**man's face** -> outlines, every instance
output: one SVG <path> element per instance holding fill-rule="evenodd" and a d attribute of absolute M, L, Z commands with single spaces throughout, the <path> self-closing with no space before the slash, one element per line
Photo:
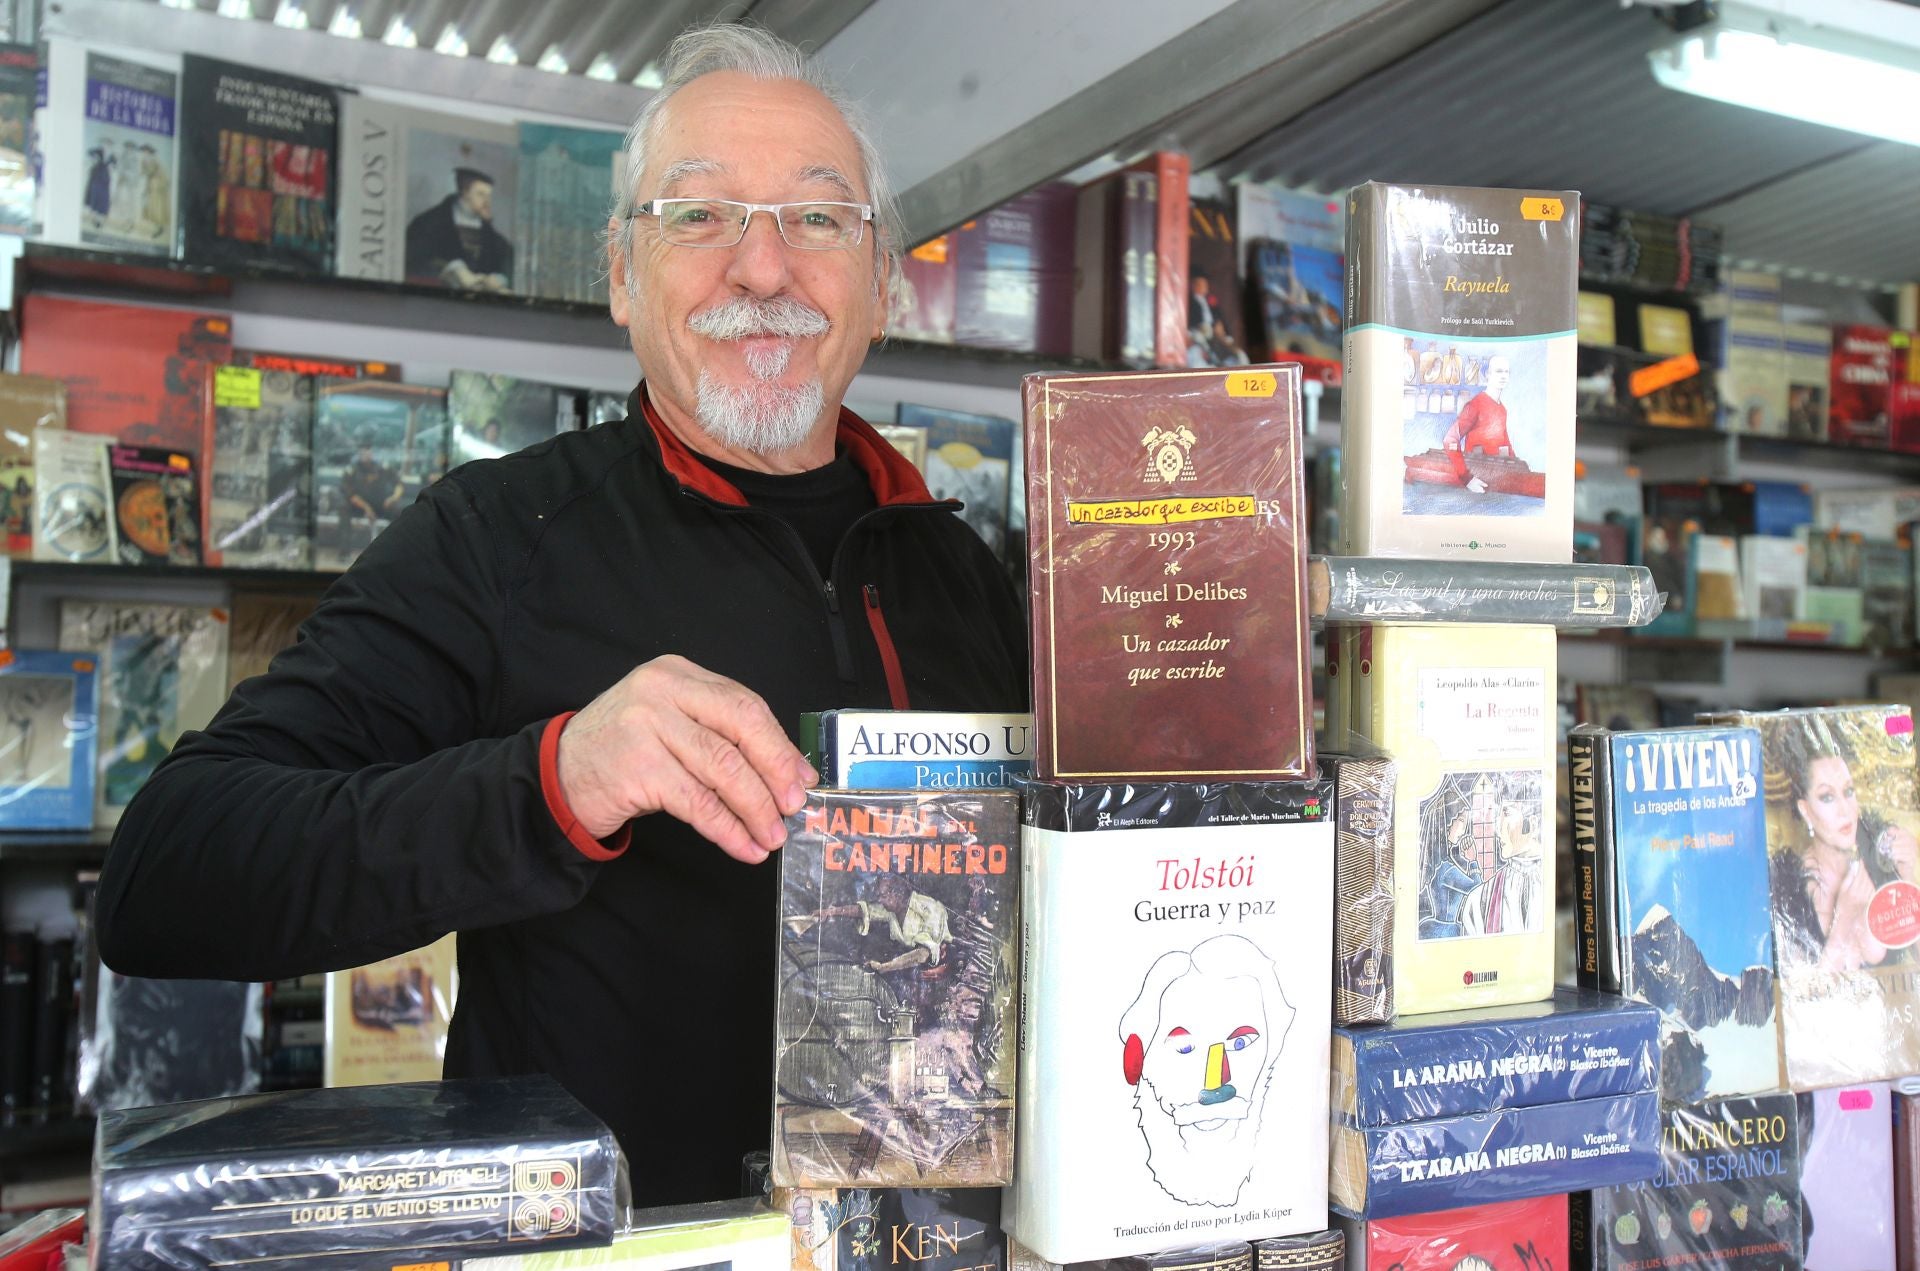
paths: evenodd
<path fill-rule="evenodd" d="M 491 183 L 483 181 L 472 181 L 460 197 L 460 202 L 472 214 L 484 220 L 491 220 L 491 213 L 493 188 Z"/>
<path fill-rule="evenodd" d="M 1496 357 L 1489 362 L 1487 377 L 1488 386 L 1496 391 L 1504 391 L 1510 381 L 1510 366 L 1506 358 Z"/>
<path fill-rule="evenodd" d="M 741 243 L 728 249 L 676 246 L 662 242 L 655 218 L 636 217 L 631 260 L 611 259 L 610 308 L 615 321 L 626 328 L 656 405 L 682 418 L 695 418 L 702 372 L 719 388 L 750 395 L 819 385 L 823 402 L 821 424 L 830 427 L 846 388 L 884 324 L 874 227 L 869 223 L 858 246 L 841 250 L 799 250 L 786 246 L 770 216 L 756 213 Z M 636 203 L 660 197 L 703 197 L 769 203 L 815 200 L 867 202 L 856 141 L 838 112 L 819 91 L 793 80 L 759 81 L 737 72 L 716 72 L 697 79 L 675 94 L 658 118 L 645 166 L 633 189 Z M 751 335 L 737 339 L 708 338 L 690 329 L 689 321 L 709 310 L 740 298 L 781 299 L 817 311 L 830 324 L 823 335 L 806 336 Z"/>
<path fill-rule="evenodd" d="M 1142 1078 L 1173 1122 L 1193 1132 L 1190 1144 L 1245 1118 L 1253 1107 L 1252 1096 L 1264 1068 L 1267 1051 L 1264 1009 L 1259 986 L 1253 979 L 1219 977 L 1192 970 L 1169 986 L 1161 1002 L 1161 1031 L 1146 1051 Z"/>

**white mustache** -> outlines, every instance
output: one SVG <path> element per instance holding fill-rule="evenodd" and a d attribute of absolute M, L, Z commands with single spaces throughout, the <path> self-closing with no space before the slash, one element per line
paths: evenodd
<path fill-rule="evenodd" d="M 719 303 L 691 316 L 687 324 L 694 333 L 716 340 L 735 340 L 762 335 L 790 338 L 803 338 L 824 335 L 830 328 L 830 322 L 823 313 L 804 303 L 789 297 L 759 298 L 744 295 Z"/>

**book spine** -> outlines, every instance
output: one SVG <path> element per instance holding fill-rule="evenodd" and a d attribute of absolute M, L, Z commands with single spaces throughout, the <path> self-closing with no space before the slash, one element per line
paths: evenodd
<path fill-rule="evenodd" d="M 1901 1271 L 1911 1271 L 1920 1266 L 1920 1190 L 1916 1190 L 1916 1165 L 1920 1163 L 1920 1126 L 1916 1126 L 1916 1115 L 1920 1113 L 1920 1092 L 1897 1088 L 1893 1097 L 1893 1164 L 1896 1253 L 1895 1265 Z"/>
<path fill-rule="evenodd" d="M 1596 1221 L 1604 1221 L 1604 1194 L 1582 1189 L 1568 1194 L 1569 1224 L 1568 1268 L 1572 1271 L 1599 1271 L 1604 1265 L 1605 1233 L 1595 1226 Z"/>
<path fill-rule="evenodd" d="M 1576 969 L 1580 986 L 1617 994 L 1622 992 L 1624 935 L 1618 901 L 1618 863 L 1613 831 L 1611 757 L 1606 730 L 1582 724 L 1569 734 L 1568 747 L 1575 857 L 1578 866 L 1579 942 Z"/>
<path fill-rule="evenodd" d="M 74 943 L 71 934 L 40 938 L 34 995 L 33 1054 L 31 1104 L 39 1116 L 55 1120 L 71 1111 L 71 1100 L 63 1071 L 67 1030 L 74 1023 L 75 1011 L 72 966 Z"/>
<path fill-rule="evenodd" d="M 827 788 L 839 788 L 837 765 L 833 762 L 838 729 L 836 714 L 832 712 L 810 712 L 802 713 L 799 726 L 798 747 L 819 776 L 821 785 Z"/>
<path fill-rule="evenodd" d="M 1657 1090 L 1659 1073 L 1659 1015 L 1654 1009 L 1635 1002 L 1601 1009 L 1561 1012 L 1514 1020 L 1478 1020 L 1419 1028 L 1354 1033 L 1355 1123 L 1370 1128 L 1491 1112 L 1501 1108 L 1618 1098 Z"/>
<path fill-rule="evenodd" d="M 1158 262 L 1155 251 L 1157 199 L 1153 175 L 1147 172 L 1130 171 L 1122 175 L 1123 193 L 1120 203 L 1120 231 L 1114 238 L 1120 250 L 1120 272 L 1125 285 L 1115 291 L 1119 361 L 1142 368 L 1152 364 L 1154 343 L 1154 295 L 1152 278 Z"/>
<path fill-rule="evenodd" d="M 1384 1022 L 1393 1018 L 1392 933 L 1394 897 L 1393 805 L 1396 769 L 1388 759 L 1335 759 L 1335 960 L 1334 1023 Z"/>
<path fill-rule="evenodd" d="M 1469 569 L 1453 561 L 1328 556 L 1313 558 L 1315 577 L 1324 570 L 1327 587 L 1314 589 L 1312 619 L 1348 623 L 1374 621 L 1520 623 L 1575 628 L 1639 626 L 1651 620 L 1661 609 L 1651 572 L 1645 566 L 1590 564 L 1572 566 L 1475 561 Z"/>
<path fill-rule="evenodd" d="M 1156 239 L 1156 266 L 1151 279 L 1155 294 L 1154 363 L 1160 367 L 1181 368 L 1186 367 L 1187 309 L 1189 298 L 1189 261 L 1188 240 L 1190 159 L 1185 153 L 1162 151 L 1152 161 L 1157 180 Z"/>
<path fill-rule="evenodd" d="M 1050 1220 L 1047 1182 L 1064 1163 L 1056 1160 L 1056 1148 L 1062 1145 L 1058 1127 L 1047 1123 L 1046 1081 L 1036 1022 L 1049 1015 L 1053 978 L 1045 920 L 1052 905 L 1045 865 L 1047 851 L 1032 827 L 1023 825 L 1021 832 L 1020 995 L 1018 1011 L 1017 1088 L 1013 1185 L 1007 1190 L 1003 1217 L 1009 1240 L 1038 1248 L 1056 1248 L 1056 1233 Z"/>
<path fill-rule="evenodd" d="M 1366 1130 L 1367 1218 L 1391 1217 L 1642 1182 L 1659 1170 L 1660 1105 L 1657 1090 L 1639 1094 L 1529 1107 L 1508 1108 L 1483 1115 L 1446 1118 Z"/>
<path fill-rule="evenodd" d="M 1052 555 L 1055 508 L 1050 476 L 1049 450 L 1051 443 L 1048 378 L 1042 374 L 1023 377 L 1022 435 L 1026 453 L 1024 469 L 1028 518 L 1027 612 L 1029 624 L 1032 691 L 1031 705 L 1036 713 L 1033 747 L 1034 772 L 1044 774 L 1056 771 L 1050 704 L 1054 689 L 1051 631 L 1054 581 Z M 1050 726 L 1038 726 L 1038 719 L 1043 711 Z"/>
<path fill-rule="evenodd" d="M 34 980 L 36 945 L 34 933 L 26 930 L 8 930 L 4 938 L 4 963 L 0 967 L 0 1034 L 5 1040 L 0 1049 L 0 1126 L 20 1123 L 32 1101 L 32 1075 L 34 1052 Z"/>
<path fill-rule="evenodd" d="M 1368 555 L 1371 540 L 1370 499 L 1366 486 L 1371 471 L 1371 418 L 1387 403 L 1377 403 L 1368 370 L 1358 364 L 1356 327 L 1376 321 L 1383 310 L 1381 269 L 1377 249 L 1380 188 L 1368 183 L 1349 192 L 1346 225 L 1346 324 L 1343 330 L 1341 500 L 1338 551 L 1358 556 Z"/>

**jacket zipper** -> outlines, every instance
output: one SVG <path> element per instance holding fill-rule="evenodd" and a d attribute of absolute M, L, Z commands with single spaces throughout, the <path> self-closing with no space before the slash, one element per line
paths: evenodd
<path fill-rule="evenodd" d="M 725 503 L 683 486 L 680 494 L 724 512 L 765 516 L 781 528 L 794 546 L 807 572 L 818 585 L 828 612 L 828 626 L 833 645 L 837 674 L 846 683 L 858 682 L 835 584 L 832 577 L 822 577 L 797 530 L 780 518 L 751 507 Z M 908 694 L 899 660 L 879 607 L 878 590 L 874 584 L 864 584 L 867 618 L 879 649 L 894 709 L 907 709 Z M 893 505 L 872 509 L 856 519 L 836 546 L 829 574 L 836 572 L 844 546 L 866 521 L 888 511 L 898 511 L 905 507 L 937 507 L 938 503 L 922 505 Z"/>

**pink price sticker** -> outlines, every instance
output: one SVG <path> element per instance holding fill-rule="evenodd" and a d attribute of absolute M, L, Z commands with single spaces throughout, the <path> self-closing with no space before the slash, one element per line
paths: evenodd
<path fill-rule="evenodd" d="M 1920 885 L 1897 879 L 1878 888 L 1869 902 L 1867 913 L 1867 927 L 1876 940 L 1891 949 L 1905 948 L 1920 939 Z"/>
<path fill-rule="evenodd" d="M 1872 1109 L 1874 1101 L 1872 1091 L 1867 1089 L 1851 1089 L 1841 1091 L 1838 1096 L 1838 1108 L 1843 1111 L 1867 1111 Z"/>
<path fill-rule="evenodd" d="M 1897 714 L 1888 717 L 1885 722 L 1885 730 L 1888 735 L 1894 736 L 1911 735 L 1914 730 L 1914 723 L 1911 714 Z"/>

